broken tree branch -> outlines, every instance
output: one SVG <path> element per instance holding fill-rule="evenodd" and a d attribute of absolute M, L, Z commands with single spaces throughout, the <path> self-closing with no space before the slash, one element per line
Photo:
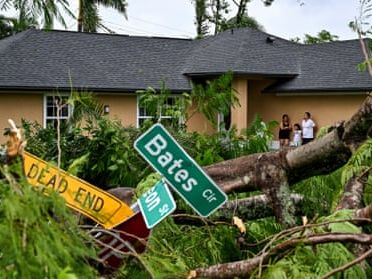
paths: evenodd
<path fill-rule="evenodd" d="M 238 216 L 245 220 L 253 220 L 273 216 L 273 209 L 269 199 L 267 195 L 261 194 L 263 195 L 258 195 L 247 198 L 235 200 L 229 200 L 222 206 L 219 209 L 212 217 L 213 220 L 231 220 L 233 216 Z M 302 195 L 298 194 L 291 194 L 290 197 L 291 201 L 296 207 L 296 212 L 301 212 L 301 206 L 304 199 Z"/>
<path fill-rule="evenodd" d="M 344 193 L 336 208 L 336 210 L 345 209 L 358 209 L 362 207 L 363 199 L 363 194 L 366 182 L 367 182 L 369 174 L 372 169 L 372 168 L 368 168 L 368 169 L 358 176 L 354 176 L 349 179 L 345 186 Z"/>
<path fill-rule="evenodd" d="M 368 206 L 361 209 L 357 209 L 354 214 L 354 217 L 359 218 L 363 218 L 372 219 L 372 204 L 368 205 Z"/>
<path fill-rule="evenodd" d="M 352 261 L 333 270 L 329 272 L 325 275 L 320 278 L 321 279 L 325 279 L 329 278 L 335 274 L 339 272 L 342 272 L 351 267 L 359 263 L 367 258 L 372 255 L 372 249 L 369 250 Z"/>
<path fill-rule="evenodd" d="M 351 243 L 372 244 L 372 235 L 368 234 L 335 233 L 325 233 L 327 234 L 310 235 L 296 238 L 292 238 L 277 245 L 271 249 L 271 250 L 260 255 L 246 260 L 215 265 L 204 268 L 199 268 L 190 272 L 189 278 L 209 278 L 224 279 L 238 277 L 249 277 L 254 270 L 259 266 L 260 262 L 265 263 L 268 261 L 271 256 L 282 252 L 299 244 L 306 245 L 315 245 L 327 243 L 341 242 L 342 243 Z"/>

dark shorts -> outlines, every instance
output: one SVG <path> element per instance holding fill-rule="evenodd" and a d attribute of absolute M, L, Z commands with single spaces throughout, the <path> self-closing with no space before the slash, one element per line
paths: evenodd
<path fill-rule="evenodd" d="M 280 130 L 279 133 L 279 139 L 290 139 L 290 131 L 288 130 Z"/>
<path fill-rule="evenodd" d="M 306 144 L 312 141 L 314 139 L 312 138 L 302 138 L 302 145 Z"/>

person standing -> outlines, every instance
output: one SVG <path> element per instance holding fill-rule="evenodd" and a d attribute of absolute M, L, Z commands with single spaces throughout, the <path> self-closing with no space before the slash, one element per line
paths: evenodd
<path fill-rule="evenodd" d="M 291 129 L 292 129 L 290 124 L 289 117 L 286 113 L 282 116 L 282 120 L 280 124 L 279 135 L 280 147 L 287 146 L 289 146 L 290 137 L 290 133 Z"/>
<path fill-rule="evenodd" d="M 311 116 L 310 112 L 305 112 L 304 117 L 304 118 L 302 121 L 302 144 L 306 144 L 313 140 L 314 138 L 314 127 L 316 126 L 314 122 L 311 118 Z"/>
<path fill-rule="evenodd" d="M 301 145 L 302 141 L 302 134 L 301 127 L 297 122 L 295 125 L 294 123 L 293 130 L 293 142 L 294 146 L 298 147 L 299 146 Z"/>

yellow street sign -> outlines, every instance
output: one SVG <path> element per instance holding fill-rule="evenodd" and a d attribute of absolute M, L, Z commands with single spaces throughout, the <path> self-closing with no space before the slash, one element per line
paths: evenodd
<path fill-rule="evenodd" d="M 126 204 L 114 196 L 76 177 L 71 175 L 60 169 L 51 165 L 37 157 L 27 152 L 24 152 L 24 169 L 27 180 L 32 186 L 41 187 L 46 194 L 48 190 L 53 190 L 63 197 L 68 206 L 80 212 L 100 224 L 107 229 L 111 229 L 112 227 L 116 226 L 134 214 L 131 208 Z"/>

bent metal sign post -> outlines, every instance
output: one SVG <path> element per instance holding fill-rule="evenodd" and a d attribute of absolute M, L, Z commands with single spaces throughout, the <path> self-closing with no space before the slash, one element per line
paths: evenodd
<path fill-rule="evenodd" d="M 180 196 L 200 215 L 204 217 L 208 216 L 226 202 L 227 196 L 184 150 L 173 138 L 161 124 L 155 124 L 137 139 L 134 145 L 136 149 L 148 162 L 154 169 L 158 171 Z"/>
<path fill-rule="evenodd" d="M 53 190 L 63 197 L 68 206 L 76 210 L 89 217 L 107 229 L 111 229 L 124 221 L 134 214 L 131 208 L 119 199 L 112 195 L 96 187 L 53 166 L 29 153 L 24 152 L 24 169 L 27 180 L 32 186 L 39 187 L 44 187 L 43 191 L 47 194 L 49 190 Z"/>

